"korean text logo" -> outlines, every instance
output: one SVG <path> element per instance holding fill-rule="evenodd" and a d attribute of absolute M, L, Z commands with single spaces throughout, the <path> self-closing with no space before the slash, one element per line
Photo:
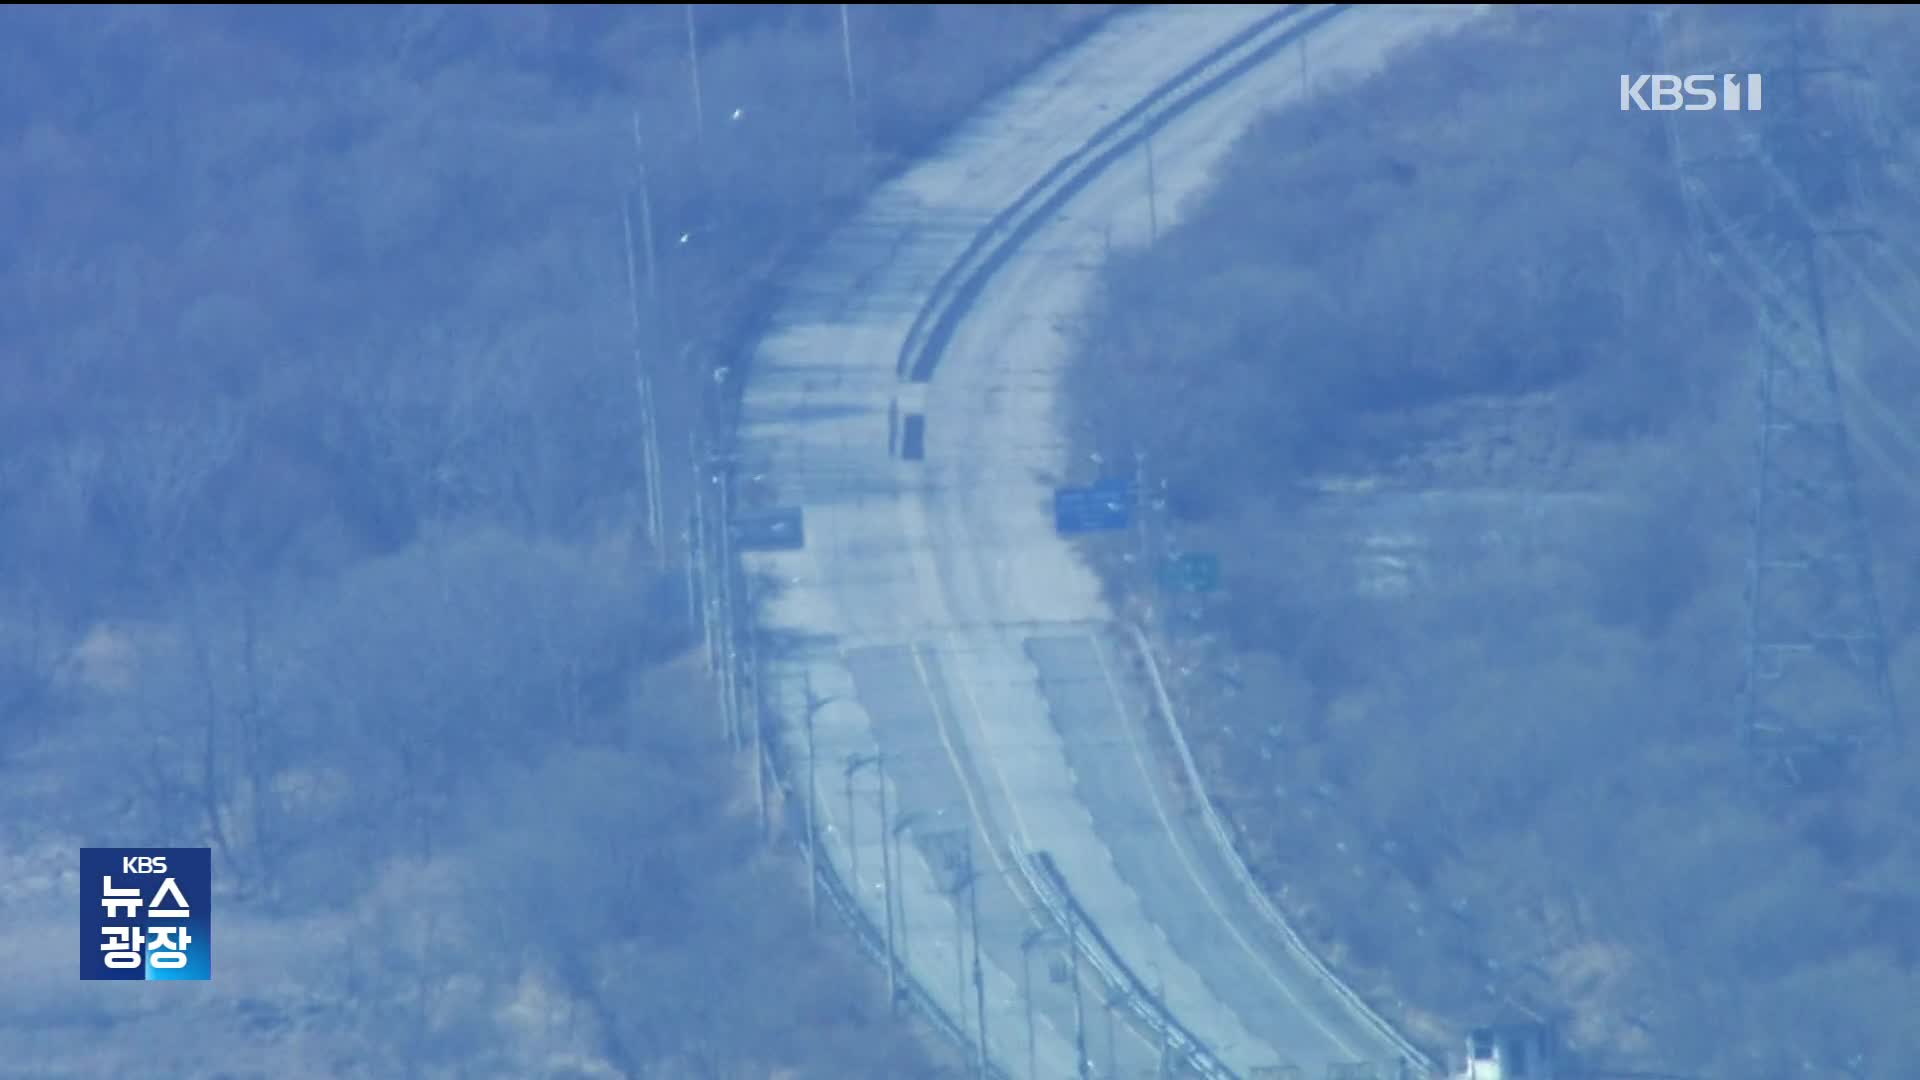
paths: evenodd
<path fill-rule="evenodd" d="M 211 852 L 209 848 L 82 848 L 80 854 L 80 976 L 82 980 L 156 981 L 211 980 Z"/>
<path fill-rule="evenodd" d="M 1643 74 L 1636 76 L 1620 75 L 1620 110 L 1625 111 L 1706 111 L 1718 108 L 1724 111 L 1762 111 L 1763 82 L 1760 74 L 1714 76 L 1702 75 Z"/>

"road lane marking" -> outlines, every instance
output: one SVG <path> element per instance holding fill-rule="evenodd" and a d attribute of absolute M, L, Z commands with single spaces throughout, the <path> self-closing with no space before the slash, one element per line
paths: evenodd
<path fill-rule="evenodd" d="M 1055 1041 L 1055 1046 L 1066 1046 L 1068 1059 L 1073 1058 L 1072 1037 L 1064 1032 L 1051 1011 L 1036 1009 L 1034 1016 L 1036 1028 L 1043 1028 Z M 841 833 L 834 818 L 837 814 L 832 799 L 825 799 L 815 811 L 816 818 L 823 832 L 835 835 Z M 853 844 L 844 843 L 836 845 L 847 853 L 848 868 L 844 873 L 851 897 L 858 905 L 865 890 L 860 879 L 851 873 Z M 899 956 L 903 973 L 921 985 L 923 992 L 936 997 L 932 988 L 937 980 L 915 977 L 904 950 L 899 950 Z M 1011 1010 L 1024 995 L 1016 982 L 1011 1000 L 995 994 L 988 995 L 994 1006 Z M 964 1029 L 967 1012 L 971 1010 L 971 1004 L 963 1001 L 960 1005 L 960 1023 Z M 956 936 L 953 940 L 954 948 L 964 956 L 965 940 Z M 994 963 L 993 968 L 1004 978 L 1012 981 L 1014 977 Z M 930 876 L 937 878 L 925 857 L 920 855 L 922 865 L 927 867 Z M 830 849 L 825 857 L 830 868 L 835 859 Z M 1051 1059 L 1058 1055 L 1046 1051 L 1043 1056 Z M 945 937 L 945 931 L 935 929 L 936 936 Z M 906 925 L 903 909 L 901 916 L 903 929 Z M 1026 1050 L 1024 1037 L 1020 1049 Z"/>
<path fill-rule="evenodd" d="M 1173 844 L 1188 877 L 1200 891 L 1233 938 L 1308 1021 L 1336 1047 L 1354 1061 L 1363 1057 L 1326 1025 L 1314 1011 L 1308 1008 L 1285 979 L 1273 967 L 1269 959 L 1246 939 L 1236 921 L 1227 915 L 1214 892 L 1203 879 L 1193 861 L 1182 836 L 1177 832 L 1168 816 L 1142 749 L 1135 727 L 1099 640 L 1089 634 L 1090 643 L 1127 736 L 1137 766 L 1140 770 L 1156 814 Z"/>
<path fill-rule="evenodd" d="M 932 691 L 930 681 L 917 653 L 917 646 L 909 644 L 909 648 L 919 681 L 934 712 L 943 747 L 950 764 L 954 767 L 957 780 L 966 798 L 970 815 L 974 818 L 975 826 L 985 836 L 989 835 L 959 761 L 956 750 L 950 741 L 941 720 L 941 712 L 937 697 Z M 1037 928 L 1043 925 L 1016 889 L 1012 889 L 1010 873 L 991 843 L 986 843 L 989 857 L 1012 892 L 1017 906 L 1031 924 Z M 1003 978 L 1010 980 L 1015 979 L 996 961 L 992 960 L 986 949 L 982 949 L 982 977 L 985 981 L 987 967 L 991 967 Z M 916 852 L 935 881 L 936 890 L 947 896 L 951 903 L 957 907 L 959 900 L 957 895 L 946 894 L 939 886 L 939 876 L 924 852 Z M 967 1013 L 976 1010 L 963 992 L 957 1006 L 960 1024 L 964 1029 Z M 878 728 L 870 720 L 868 735 L 884 756 L 886 750 L 880 740 Z M 954 948 L 964 957 L 966 946 L 964 938 L 957 935 L 954 939 Z M 994 1006 L 1010 1008 L 998 993 L 987 995 Z M 937 980 L 921 979 L 921 983 L 929 994 L 933 993 L 931 989 Z M 1018 1001 L 1023 994 L 1018 983 L 1014 982 L 1014 1001 Z M 890 842 L 891 838 L 883 834 L 880 841 L 884 844 Z M 1003 1046 L 1002 1054 L 1012 1054 L 1013 1049 Z M 839 658 L 844 663 L 848 660 L 843 649 Z M 1050 1020 L 1047 1013 L 1042 1012 L 1038 1018 Z M 1004 1038 L 996 1040 L 990 1037 L 990 1045 L 995 1041 L 1005 1042 Z M 850 853 L 853 845 L 848 845 Z M 977 887 L 977 882 L 969 887 Z"/>
<path fill-rule="evenodd" d="M 997 757 L 986 743 L 984 716 L 969 680 L 958 679 L 967 700 L 968 706 L 975 719 L 975 727 L 981 732 L 982 754 L 1000 787 L 1022 841 L 1023 851 L 1036 851 L 1025 825 L 1024 817 L 999 765 Z M 1159 1050 L 1159 1039 L 1142 1030 L 1137 1017 L 1129 1016 L 1126 1023 L 1127 1030 L 1131 1032 L 1150 1050 Z M 949 633 L 950 648 L 956 653 L 962 652 L 957 636 Z M 1171 1018 L 1171 1011 L 1163 999 L 1158 1003 L 1160 1012 Z M 1144 916 L 1144 902 L 1141 907 Z"/>
<path fill-rule="evenodd" d="M 1036 850 L 1023 815 L 992 749 L 987 743 L 986 729 L 984 716 L 969 679 L 958 679 L 982 742 L 982 756 L 986 759 L 987 766 L 992 772 L 1012 816 L 1024 850 L 1031 852 Z M 949 647 L 956 656 L 965 651 L 957 634 L 949 632 L 948 637 Z"/>
<path fill-rule="evenodd" d="M 965 770 L 947 730 L 945 712 L 920 654 L 920 644 L 916 642 L 909 646 L 916 672 L 929 702 L 934 711 L 942 742 L 964 793 L 971 813 L 982 834 L 983 843 L 1021 910 L 1036 929 L 1052 928 L 1051 919 L 1042 917 L 1029 903 L 1019 888 L 1014 884 L 1015 878 L 1002 859 L 981 814 Z M 1158 1042 L 1147 1039 L 1130 1019 L 1125 1028 L 1150 1048 L 1158 1048 Z M 1018 818 L 1017 806 L 1009 799 L 1009 805 Z M 1096 987 L 1102 982 L 1095 973 L 1093 977 Z M 992 754 L 985 755 L 991 763 Z"/>

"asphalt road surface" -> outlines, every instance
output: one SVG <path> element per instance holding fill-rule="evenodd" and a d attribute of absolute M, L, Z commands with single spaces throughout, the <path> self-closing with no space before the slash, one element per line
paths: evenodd
<path fill-rule="evenodd" d="M 749 368 L 739 450 L 764 502 L 805 508 L 806 549 L 744 556 L 748 568 L 783 583 L 760 625 L 790 646 L 763 669 L 791 759 L 809 771 L 830 858 L 879 926 L 891 915 L 905 969 L 973 1039 L 983 1027 L 991 1058 L 1011 1076 L 1073 1077 L 1082 1052 L 1093 1076 L 1156 1077 L 1167 1048 L 1081 961 L 1076 984 L 1064 928 L 1037 905 L 1022 859 L 1046 852 L 1098 933 L 1176 1020 L 1234 1074 L 1290 1063 L 1317 1077 L 1329 1063 L 1395 1061 L 1393 1043 L 1335 993 L 1258 914 L 1146 745 L 1145 701 L 1093 576 L 1052 528 L 1051 488 L 1073 473 L 1057 421 L 1056 391 L 1076 319 L 1104 253 L 1171 225 L 1248 123 L 1330 75 L 1378 69 L 1392 47 L 1463 22 L 1479 9 L 1453 5 L 1360 8 L 1344 12 L 1187 107 L 1152 135 L 1152 198 L 1145 146 L 1124 153 L 1001 258 L 940 352 L 930 382 L 903 382 L 896 365 L 917 313 L 981 228 L 1105 125 L 1228 40 L 1281 8 L 1200 6 L 1129 11 L 989 105 L 934 156 L 888 184 L 795 275 Z M 902 413 L 925 415 L 925 460 L 904 462 L 890 452 L 890 430 Z M 982 963 L 974 983 L 975 921 Z"/>

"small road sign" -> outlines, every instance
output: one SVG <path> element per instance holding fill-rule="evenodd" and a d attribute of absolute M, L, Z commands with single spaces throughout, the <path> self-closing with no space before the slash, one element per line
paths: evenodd
<path fill-rule="evenodd" d="M 1203 553 L 1189 553 L 1165 560 L 1160 571 L 1161 586 L 1169 591 L 1199 593 L 1213 592 L 1218 586 L 1220 575 L 1219 556 Z"/>
<path fill-rule="evenodd" d="M 1086 487 L 1063 487 L 1055 490 L 1054 508 L 1057 531 L 1063 534 L 1125 529 L 1130 526 L 1135 498 L 1131 484 L 1123 480 L 1108 480 Z"/>
<path fill-rule="evenodd" d="M 905 415 L 902 426 L 900 456 L 906 460 L 925 460 L 925 415 L 916 413 Z"/>
<path fill-rule="evenodd" d="M 805 542 L 802 509 L 797 507 L 786 507 L 737 515 L 730 524 L 732 538 L 736 549 L 745 551 L 758 550 L 798 550 L 804 547 Z"/>

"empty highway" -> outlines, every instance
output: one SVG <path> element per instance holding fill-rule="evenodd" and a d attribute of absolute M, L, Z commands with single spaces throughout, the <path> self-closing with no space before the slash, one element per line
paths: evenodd
<path fill-rule="evenodd" d="M 1075 475 L 1058 422 L 1058 389 L 1078 318 L 1107 248 L 1141 243 L 1178 220 L 1237 137 L 1263 110 L 1294 99 L 1318 79 L 1379 68 L 1393 47 L 1461 23 L 1479 9 L 1454 5 L 1358 8 L 1199 6 L 1129 10 L 989 104 L 934 155 L 888 183 L 792 279 L 749 366 L 739 437 L 741 469 L 762 476 L 756 500 L 804 508 L 806 548 L 743 555 L 748 570 L 781 583 L 759 627 L 785 646 L 763 666 L 789 759 L 810 772 L 828 855 L 879 926 L 891 901 L 897 941 L 913 979 L 974 1038 L 983 1024 L 992 1059 L 1011 1076 L 1073 1077 L 1083 1051 L 1090 1075 L 1154 1076 L 1171 1048 L 1082 962 L 1076 994 L 1064 940 L 1098 938 L 1230 1076 L 1290 1063 L 1317 1075 L 1331 1062 L 1398 1062 L 1398 1042 L 1354 1008 L 1261 916 L 1146 744 L 1150 700 L 1092 574 L 1052 528 L 1052 487 Z M 1140 102 L 1184 103 L 1152 125 L 1153 197 L 1144 145 L 1095 138 Z M 1083 926 L 1039 902 L 1031 866 L 1047 854 L 1085 917 Z M 900 419 L 924 416 L 924 460 L 901 458 Z M 928 308 L 957 312 L 945 330 L 928 335 Z M 1036 187 L 1054 196 L 1043 211 L 1021 215 Z M 971 954 L 976 915 L 982 963 L 976 987 Z M 1211 54 L 1223 62 L 1193 76 Z"/>

